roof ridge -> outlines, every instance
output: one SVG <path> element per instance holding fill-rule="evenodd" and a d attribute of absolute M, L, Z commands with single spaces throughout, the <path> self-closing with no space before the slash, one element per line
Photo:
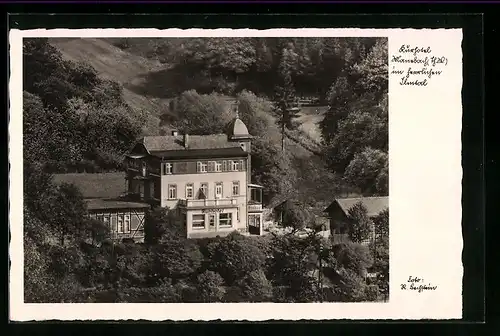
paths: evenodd
<path fill-rule="evenodd" d="M 382 198 L 387 198 L 390 196 L 368 196 L 366 197 L 355 197 L 341 198 L 337 198 L 337 200 L 346 200 L 361 199 L 365 199 Z"/>
<path fill-rule="evenodd" d="M 217 133 L 213 134 L 206 134 L 202 135 L 196 134 L 187 134 L 191 137 L 203 137 L 218 136 L 222 136 L 227 137 L 227 134 L 221 133 Z M 174 135 L 168 134 L 164 134 L 166 135 L 154 135 L 144 136 L 143 139 L 148 138 L 171 137 L 178 137 L 180 138 L 184 135 L 182 134 Z"/>

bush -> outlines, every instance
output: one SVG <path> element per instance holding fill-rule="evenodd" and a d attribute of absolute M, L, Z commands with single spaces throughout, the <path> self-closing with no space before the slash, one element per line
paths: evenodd
<path fill-rule="evenodd" d="M 177 116 L 180 121 L 176 126 L 179 131 L 186 134 L 204 135 L 209 134 L 225 133 L 225 126 L 233 117 L 229 111 L 227 104 L 223 97 L 217 94 L 201 95 L 194 90 L 190 90 L 183 93 L 171 103 L 172 113 Z"/>
<path fill-rule="evenodd" d="M 254 245 L 250 243 L 244 236 L 237 234 L 232 234 L 214 243 L 209 247 L 211 264 L 210 265 L 211 270 L 218 272 L 230 287 L 236 280 L 244 277 L 253 271 L 260 270 L 264 264 L 266 257 L 262 251 Z"/>
<path fill-rule="evenodd" d="M 201 302 L 216 302 L 221 301 L 224 296 L 226 292 L 225 288 L 223 286 L 224 280 L 220 275 L 215 272 L 211 271 L 206 271 L 197 277 L 197 281 L 198 297 Z"/>
<path fill-rule="evenodd" d="M 251 272 L 243 278 L 237 281 L 237 285 L 240 290 L 240 295 L 247 303 L 248 301 L 255 302 L 268 301 L 272 295 L 272 287 L 270 283 L 262 270 L 257 270 Z"/>

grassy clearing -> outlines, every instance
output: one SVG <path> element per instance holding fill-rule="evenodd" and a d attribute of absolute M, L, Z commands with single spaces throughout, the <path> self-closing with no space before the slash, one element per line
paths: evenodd
<path fill-rule="evenodd" d="M 300 118 L 297 119 L 301 123 L 300 130 L 306 133 L 310 138 L 318 143 L 322 142 L 321 141 L 321 132 L 319 127 L 319 123 L 323 118 L 324 114 L 328 108 L 327 106 L 304 106 L 306 107 L 301 107 Z"/>

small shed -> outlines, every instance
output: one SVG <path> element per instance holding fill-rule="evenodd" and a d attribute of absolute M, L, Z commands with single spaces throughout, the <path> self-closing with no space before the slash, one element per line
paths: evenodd
<path fill-rule="evenodd" d="M 349 219 L 349 210 L 358 203 L 361 203 L 367 210 L 367 215 L 371 218 L 376 216 L 389 207 L 389 199 L 386 195 L 382 197 L 369 197 L 343 198 L 335 199 L 324 211 L 328 218 L 330 223 L 329 224 L 331 233 L 335 241 L 340 242 L 346 241 L 349 231 L 350 226 Z"/>

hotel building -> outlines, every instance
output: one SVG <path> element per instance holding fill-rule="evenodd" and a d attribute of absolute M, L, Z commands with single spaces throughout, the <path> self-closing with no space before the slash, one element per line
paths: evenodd
<path fill-rule="evenodd" d="M 127 154 L 127 169 L 128 193 L 145 202 L 170 209 L 176 209 L 184 220 L 187 238 L 198 238 L 224 236 L 235 230 L 243 234 L 262 235 L 262 187 L 251 183 L 251 146 L 252 138 L 245 124 L 237 116 L 227 127 L 226 134 L 200 135 L 179 134 L 175 131 L 166 136 L 146 136 Z"/>

